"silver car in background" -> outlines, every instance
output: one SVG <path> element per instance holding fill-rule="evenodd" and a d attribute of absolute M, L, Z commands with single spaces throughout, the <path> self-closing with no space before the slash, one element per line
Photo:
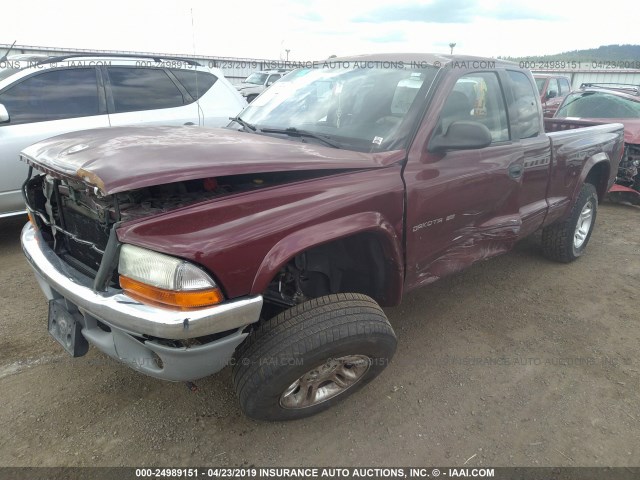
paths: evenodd
<path fill-rule="evenodd" d="M 25 208 L 21 193 L 21 186 L 26 179 L 28 170 L 27 165 L 19 161 L 19 152 L 31 144 L 49 137 L 73 131 L 104 127 L 138 124 L 159 125 L 193 125 L 209 127 L 221 127 L 229 124 L 229 117 L 234 117 L 247 105 L 244 99 L 219 70 L 205 67 L 192 60 L 155 58 L 123 55 L 93 56 L 84 54 L 58 57 L 15 55 L 0 61 L 0 218 L 25 213 Z"/>

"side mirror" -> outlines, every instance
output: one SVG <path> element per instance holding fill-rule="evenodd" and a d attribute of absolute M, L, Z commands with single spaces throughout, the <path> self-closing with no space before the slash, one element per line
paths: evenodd
<path fill-rule="evenodd" d="M 557 97 L 557 92 L 553 90 L 547 92 L 547 99 L 551 99 Z"/>
<path fill-rule="evenodd" d="M 428 146 L 428 151 L 433 152 L 444 152 L 448 150 L 463 150 L 484 148 L 488 146 L 492 143 L 492 138 L 489 129 L 481 123 L 472 121 L 456 121 L 451 124 L 444 135 L 437 135 L 432 138 Z"/>
<path fill-rule="evenodd" d="M 10 116 L 8 112 L 3 104 L 0 104 L 0 123 L 8 123 L 10 120 Z"/>

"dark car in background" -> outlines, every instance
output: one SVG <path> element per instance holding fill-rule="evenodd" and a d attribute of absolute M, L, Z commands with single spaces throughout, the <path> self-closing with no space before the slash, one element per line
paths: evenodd
<path fill-rule="evenodd" d="M 543 115 L 546 117 L 552 117 L 564 99 L 566 95 L 570 92 L 571 88 L 569 79 L 565 76 L 552 74 L 541 74 L 535 73 L 534 77 L 540 96 L 543 109 Z"/>
<path fill-rule="evenodd" d="M 577 121 L 583 120 L 589 122 L 600 121 L 604 123 L 622 123 L 624 127 L 625 150 L 621 161 L 616 179 L 616 184 L 609 190 L 609 197 L 614 200 L 622 200 L 640 204 L 640 176 L 638 172 L 640 165 L 640 85 L 613 83 L 583 83 L 579 89 L 567 96 L 554 117 Z"/>

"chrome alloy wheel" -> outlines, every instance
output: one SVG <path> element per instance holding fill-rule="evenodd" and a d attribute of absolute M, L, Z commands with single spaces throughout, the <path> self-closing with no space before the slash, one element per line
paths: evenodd
<path fill-rule="evenodd" d="M 574 235 L 574 248 L 579 249 L 584 243 L 590 230 L 591 224 L 592 224 L 594 211 L 593 200 L 589 200 L 584 206 L 578 218 Z"/>
<path fill-rule="evenodd" d="M 371 362 L 369 357 L 362 355 L 351 355 L 333 359 L 333 358 L 303 375 L 285 390 L 280 399 L 280 404 L 283 408 L 292 409 L 300 409 L 314 406 L 330 399 L 342 393 L 360 381 L 370 368 Z"/>

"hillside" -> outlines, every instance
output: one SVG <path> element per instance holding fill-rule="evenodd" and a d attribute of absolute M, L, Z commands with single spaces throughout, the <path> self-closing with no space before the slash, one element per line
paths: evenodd
<path fill-rule="evenodd" d="M 516 57 L 498 57 L 504 59 L 514 61 L 534 60 L 539 61 L 550 61 L 554 60 L 571 61 L 571 60 L 580 61 L 640 61 L 640 45 L 611 45 L 601 46 L 597 48 L 580 50 L 569 51 L 556 54 L 538 56 Z"/>

